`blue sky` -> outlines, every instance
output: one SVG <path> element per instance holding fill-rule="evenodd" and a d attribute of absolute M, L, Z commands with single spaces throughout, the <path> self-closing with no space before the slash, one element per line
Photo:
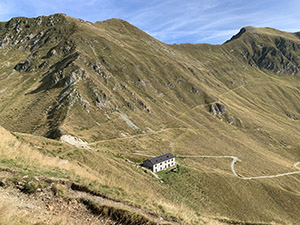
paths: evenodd
<path fill-rule="evenodd" d="M 200 43 L 221 44 L 239 31 L 241 27 L 250 25 L 258 27 L 271 27 L 291 32 L 300 31 L 300 0 L 205 0 L 51 0 L 47 1 L 43 0 L 0 0 L 0 21 L 6 21 L 13 17 L 19 16 L 34 17 L 41 15 L 48 15 L 59 12 L 64 13 L 70 16 L 83 19 L 94 22 L 111 18 L 121 18 L 133 24 L 161 41 L 172 44 L 175 43 Z"/>

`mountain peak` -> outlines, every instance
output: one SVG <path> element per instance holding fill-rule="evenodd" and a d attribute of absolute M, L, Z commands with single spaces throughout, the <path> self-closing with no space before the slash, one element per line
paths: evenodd
<path fill-rule="evenodd" d="M 244 27 L 240 29 L 238 33 L 234 35 L 228 40 L 223 44 L 225 44 L 230 42 L 239 38 L 246 32 L 246 27 L 245 29 Z"/>
<path fill-rule="evenodd" d="M 95 23 L 117 23 L 124 24 L 128 24 L 130 23 L 122 19 L 118 18 L 112 18 L 102 21 L 98 21 Z"/>
<path fill-rule="evenodd" d="M 231 39 L 227 40 L 225 43 L 225 44 L 230 42 L 239 38 L 245 33 L 251 33 L 258 32 L 256 31 L 263 28 L 258 28 L 251 26 L 245 26 L 247 27 L 242 27 L 237 34 L 232 36 Z"/>
<path fill-rule="evenodd" d="M 294 41 L 299 41 L 300 32 L 296 33 L 292 33 L 283 31 L 273 28 L 268 27 L 264 27 L 260 28 L 251 26 L 247 26 L 242 28 L 241 28 L 239 32 L 235 35 L 232 36 L 232 38 L 226 41 L 225 44 L 238 39 L 241 37 L 246 37 L 246 36 L 251 38 L 256 37 L 257 39 L 258 35 L 257 37 L 258 34 L 260 38 L 266 38 L 264 37 L 273 38 L 281 38 L 288 39 Z M 244 36 L 246 35 L 244 34 L 250 34 L 248 35 Z"/>
<path fill-rule="evenodd" d="M 134 210 L 132 214 L 113 208 L 111 216 L 120 218 L 130 224 L 157 224 L 145 222 L 134 212 L 146 212 L 148 216 L 158 215 L 157 223 L 163 223 L 159 214 L 172 218 L 171 224 L 203 224 L 202 214 L 217 217 L 219 222 L 226 218 L 237 223 L 248 222 L 254 224 L 260 223 L 297 224 L 300 219 L 300 200 L 297 183 L 300 179 L 290 167 L 298 165 L 300 136 L 299 78 L 300 70 L 300 41 L 296 34 L 288 33 L 269 28 L 244 27 L 225 45 L 165 45 L 122 19 L 112 19 L 95 23 L 69 17 L 62 13 L 34 18 L 15 18 L 0 25 L 0 187 L 6 185 L 8 181 L 20 189 L 26 186 L 41 190 L 32 196 L 49 193 L 54 202 L 43 202 L 52 206 L 56 217 L 57 190 L 71 195 L 75 198 L 84 196 L 76 190 L 82 190 L 92 194 L 89 198 L 102 205 L 104 196 L 115 206 L 114 198 L 121 204 L 129 203 L 123 209 Z M 169 151 L 180 157 L 178 169 L 161 172 L 162 181 L 158 180 L 139 166 L 149 155 L 160 155 Z M 82 201 L 71 201 L 67 198 L 67 208 L 74 202 L 76 212 L 80 214 L 95 206 L 91 201 L 85 209 L 79 205 Z M 28 134 L 15 133 L 17 144 L 13 144 L 1 126 L 10 131 L 23 132 Z M 291 178 L 277 178 L 270 182 L 261 179 L 282 176 L 281 170 L 284 176 L 294 174 Z M 28 140 L 33 151 L 18 144 Z M 38 136 L 64 140 L 69 139 L 66 144 Z M 55 176 L 47 183 L 35 183 L 48 180 L 47 176 Z M 249 193 L 260 197 L 252 197 L 249 205 Z M 133 215 L 134 221 L 128 222 L 129 215 Z M 7 175 L 13 176 L 6 180 L 2 177 Z M 77 181 L 86 186 L 76 186 Z M 1 201 L 0 208 L 0 225 L 2 209 Z M 218 185 L 218 196 L 214 193 Z M 47 161 L 50 156 L 54 161 Z M 283 181 L 288 181 L 283 188 Z M 277 77 L 281 73 L 285 75 Z"/>
<path fill-rule="evenodd" d="M 248 26 L 249 27 L 244 27 L 235 35 L 229 40 L 224 43 L 229 44 L 233 47 L 238 47 L 240 56 L 246 59 L 250 65 L 256 66 L 262 69 L 266 69 L 276 73 L 277 74 L 284 73 L 294 75 L 300 72 L 300 68 L 298 59 L 299 57 L 300 41 L 299 37 L 299 33 L 291 33 L 282 31 L 272 28 L 267 27 L 263 28 L 259 28 Z"/>

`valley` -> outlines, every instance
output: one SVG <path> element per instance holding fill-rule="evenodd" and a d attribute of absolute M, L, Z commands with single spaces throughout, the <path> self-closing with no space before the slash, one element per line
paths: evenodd
<path fill-rule="evenodd" d="M 52 198 L 60 199 L 86 213 L 81 224 L 90 224 L 84 219 L 91 217 L 96 224 L 173 224 L 297 224 L 299 220 L 300 198 L 298 185 L 300 181 L 299 168 L 300 154 L 300 79 L 300 41 L 298 33 L 289 33 L 269 28 L 245 27 L 230 40 L 221 45 L 195 44 L 168 45 L 157 40 L 125 21 L 114 19 L 93 23 L 61 14 L 31 18 L 18 17 L 0 24 L 0 181 L 4 181 L 0 196 L 10 192 L 23 194 L 23 185 L 33 186 L 33 193 L 24 195 L 30 198 L 44 192 L 52 196 L 51 188 L 52 180 L 60 181 L 58 195 Z M 178 167 L 174 172 L 161 171 L 157 174 L 159 179 L 140 165 L 145 159 L 169 152 L 176 156 Z M 37 217 L 17 215 L 3 216 L 0 204 L 0 224 L 38 223 Z M 67 217 L 57 220 L 49 219 L 46 206 L 42 206 L 48 219 L 46 224 L 68 223 Z M 80 186 L 80 190 L 70 190 L 70 183 Z"/>

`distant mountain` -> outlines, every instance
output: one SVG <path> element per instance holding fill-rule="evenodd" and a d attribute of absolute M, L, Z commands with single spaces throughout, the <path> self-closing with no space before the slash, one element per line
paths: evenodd
<path fill-rule="evenodd" d="M 242 57 L 246 58 L 251 65 L 255 65 L 262 69 L 270 70 L 278 74 L 282 73 L 286 73 L 294 75 L 299 73 L 299 59 L 300 55 L 299 51 L 300 47 L 300 41 L 298 33 L 288 33 L 284 32 L 271 28 L 263 28 L 245 27 L 247 28 L 242 28 L 238 34 L 232 37 L 232 39 L 226 43 L 233 42 L 237 45 L 236 41 L 241 43 L 238 43 L 244 45 L 241 49 L 240 53 Z"/>
<path fill-rule="evenodd" d="M 94 23 L 69 17 L 63 14 L 31 18 L 18 17 L 0 24 L 0 125 L 47 156 L 56 157 L 79 165 L 93 173 L 86 178 L 97 191 L 141 207 L 184 224 L 204 224 L 208 217 L 221 223 L 252 224 L 294 224 L 299 221 L 300 199 L 297 186 L 300 178 L 297 174 L 272 178 L 242 180 L 241 177 L 257 177 L 298 171 L 293 165 L 299 160 L 300 122 L 300 37 L 299 33 L 289 33 L 269 28 L 246 27 L 222 45 L 194 44 L 168 45 L 157 40 L 125 21 L 118 19 L 112 19 Z M 231 172 L 232 158 L 184 158 L 179 158 L 180 170 L 172 173 L 163 173 L 161 183 L 137 166 L 149 155 L 158 155 L 168 152 L 175 155 L 214 156 L 233 156 L 238 158 L 235 167 L 239 177 Z M 71 135 L 90 144 L 90 149 L 79 149 L 75 147 L 66 147 L 59 141 L 62 135 Z M 96 183 L 92 185 L 94 175 Z"/>

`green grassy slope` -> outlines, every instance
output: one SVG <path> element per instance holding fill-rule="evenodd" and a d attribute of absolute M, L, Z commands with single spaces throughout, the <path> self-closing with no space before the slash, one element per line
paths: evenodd
<path fill-rule="evenodd" d="M 162 215 L 176 218 L 188 223 L 204 223 L 203 217 L 228 218 L 235 221 L 288 224 L 299 222 L 299 193 L 297 186 L 300 178 L 298 174 L 273 179 L 241 180 L 234 176 L 230 167 L 231 159 L 215 159 L 185 158 L 179 159 L 180 169 L 177 173 L 161 174 L 164 182 L 160 182 L 133 165 L 141 163 L 146 157 L 135 155 L 136 152 L 153 155 L 169 152 L 178 155 L 236 156 L 240 159 L 235 166 L 237 173 L 245 177 L 269 175 L 295 171 L 294 165 L 299 159 L 300 88 L 299 84 L 300 44 L 299 35 L 266 28 L 247 27 L 225 44 L 217 46 L 184 44 L 180 45 L 167 45 L 156 40 L 125 21 L 115 19 L 95 23 L 79 20 L 62 15 L 56 15 L 48 17 L 13 19 L 8 23 L 1 23 L 1 47 L 0 54 L 2 61 L 0 69 L 0 124 L 11 131 L 34 134 L 38 137 L 18 133 L 26 142 L 30 142 L 47 155 L 78 162 L 90 171 L 97 180 L 98 190 L 128 202 L 139 205 Z M 57 147 L 58 143 L 38 136 L 44 136 L 57 139 L 64 134 L 71 134 L 87 141 L 96 151 L 73 149 L 69 146 Z M 124 118 L 125 114 L 134 125 L 135 129 Z M 215 113 L 221 106 L 222 112 Z"/>

